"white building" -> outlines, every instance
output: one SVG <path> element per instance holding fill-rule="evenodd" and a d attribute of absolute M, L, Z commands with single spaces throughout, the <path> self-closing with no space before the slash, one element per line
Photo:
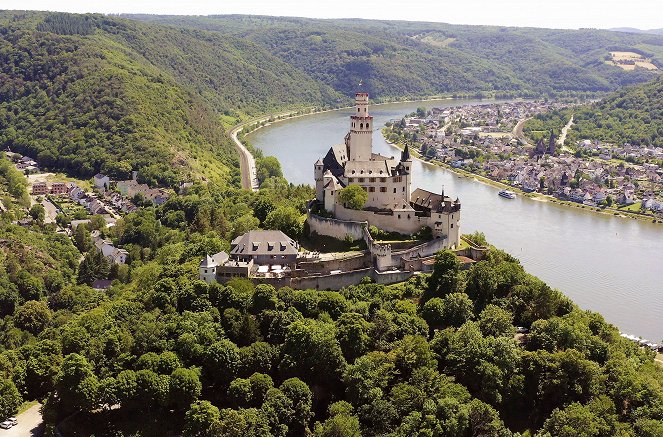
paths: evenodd
<path fill-rule="evenodd" d="M 408 147 L 402 152 L 399 160 L 374 153 L 372 149 L 373 119 L 368 110 L 368 93 L 360 92 L 356 94 L 354 113 L 351 117 L 349 133 L 345 137 L 345 143 L 332 146 L 324 158 L 314 163 L 314 173 L 316 185 L 316 198 L 319 205 L 340 220 L 364 221 L 383 230 L 409 234 L 414 234 L 426 226 L 431 228 L 436 238 L 447 238 L 449 248 L 460 245 L 460 202 L 445 196 L 420 189 L 411 192 L 411 176 L 412 162 Z M 360 185 L 368 194 L 368 200 L 362 210 L 347 209 L 338 198 L 339 191 L 350 184 Z"/>

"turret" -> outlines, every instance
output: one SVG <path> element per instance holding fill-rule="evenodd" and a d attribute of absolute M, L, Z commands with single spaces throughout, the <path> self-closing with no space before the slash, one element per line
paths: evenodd
<path fill-rule="evenodd" d="M 323 202 L 324 190 L 324 180 L 323 173 L 324 165 L 322 160 L 318 159 L 314 165 L 314 177 L 316 188 L 316 198 L 319 202 Z"/>
<path fill-rule="evenodd" d="M 349 159 L 353 161 L 367 161 L 371 159 L 372 151 L 373 118 L 368 111 L 368 103 L 369 95 L 365 92 L 357 92 L 355 98 L 355 104 L 353 114 L 351 118 L 350 134 L 348 143 L 349 151 Z"/>

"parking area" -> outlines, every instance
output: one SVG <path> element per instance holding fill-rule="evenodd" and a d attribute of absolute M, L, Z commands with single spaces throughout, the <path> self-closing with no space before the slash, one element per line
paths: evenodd
<path fill-rule="evenodd" d="M 41 436 L 43 432 L 43 427 L 42 418 L 40 410 L 41 405 L 38 404 L 33 406 L 21 414 L 17 416 L 18 421 L 18 425 L 15 426 L 8 430 L 0 429 L 0 437 L 34 437 Z"/>

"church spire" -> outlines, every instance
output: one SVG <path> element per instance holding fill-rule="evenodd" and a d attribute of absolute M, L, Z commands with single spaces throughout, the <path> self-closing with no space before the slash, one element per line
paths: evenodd
<path fill-rule="evenodd" d="M 410 153 L 409 150 L 409 145 L 406 144 L 404 149 L 402 153 L 401 154 L 401 162 L 408 161 L 412 160 L 411 159 Z"/>

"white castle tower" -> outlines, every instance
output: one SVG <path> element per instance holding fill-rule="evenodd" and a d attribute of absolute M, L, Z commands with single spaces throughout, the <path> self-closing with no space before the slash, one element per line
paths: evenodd
<path fill-rule="evenodd" d="M 366 92 L 357 92 L 355 96 L 355 102 L 354 113 L 351 117 L 351 124 L 348 139 L 346 144 L 349 150 L 349 160 L 354 161 L 367 161 L 371 159 L 372 151 L 373 118 L 368 111 L 369 94 Z"/>

